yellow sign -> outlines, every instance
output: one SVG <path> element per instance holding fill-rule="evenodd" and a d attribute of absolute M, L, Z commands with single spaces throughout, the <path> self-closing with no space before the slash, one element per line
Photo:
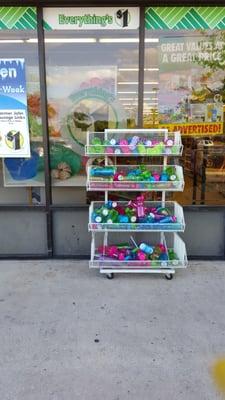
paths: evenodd
<path fill-rule="evenodd" d="M 165 128 L 172 132 L 179 131 L 180 131 L 181 135 L 186 136 L 207 136 L 223 134 L 223 124 L 222 122 L 218 122 L 216 123 L 177 123 L 163 124 L 159 124 L 159 128 Z"/>
<path fill-rule="evenodd" d="M 6 134 L 5 139 L 6 144 L 10 149 L 15 150 L 19 150 L 23 147 L 24 143 L 24 138 L 22 134 L 19 131 L 13 130 L 11 131 L 10 131 Z"/>

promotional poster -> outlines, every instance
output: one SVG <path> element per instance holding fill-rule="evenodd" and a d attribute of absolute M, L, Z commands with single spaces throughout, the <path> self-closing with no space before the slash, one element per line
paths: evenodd
<path fill-rule="evenodd" d="M 225 76 L 224 71 L 217 71 L 203 66 L 206 62 L 215 60 L 219 61 L 221 56 L 221 50 L 224 44 L 219 41 L 214 42 L 208 37 L 195 36 L 163 37 L 160 41 L 159 63 L 160 67 L 159 104 L 159 122 L 161 127 L 169 128 L 169 130 L 180 130 L 183 135 L 194 135 L 198 136 L 203 135 L 216 135 L 223 133 L 223 98 L 224 80 Z"/>
<path fill-rule="evenodd" d="M 27 109 L 26 78 L 25 80 L 25 59 L 0 59 L 0 127 L 1 125 L 0 134 L 0 156 L 5 158 L 10 157 L 16 158 L 17 157 L 29 157 L 30 153 L 29 130 L 28 126 Z"/>

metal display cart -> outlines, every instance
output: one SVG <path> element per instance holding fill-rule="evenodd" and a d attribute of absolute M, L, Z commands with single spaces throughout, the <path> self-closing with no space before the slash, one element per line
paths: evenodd
<path fill-rule="evenodd" d="M 174 157 L 181 156 L 183 149 L 179 132 L 170 132 L 166 129 L 107 129 L 103 132 L 87 132 L 87 140 L 84 154 L 90 158 L 101 158 L 105 161 L 103 166 L 89 165 L 87 169 L 87 191 L 105 191 L 105 199 L 101 202 L 92 202 L 89 209 L 89 222 L 88 229 L 92 232 L 91 249 L 91 259 L 89 263 L 90 268 L 97 268 L 110 279 L 114 278 L 114 273 L 157 273 L 164 274 L 167 279 L 172 279 L 176 269 L 187 267 L 187 259 L 185 243 L 176 232 L 183 232 L 185 228 L 183 209 L 176 201 L 166 201 L 166 193 L 170 191 L 183 191 L 184 185 L 183 170 L 181 166 L 168 164 L 168 157 Z M 109 193 L 114 191 L 133 192 L 161 192 L 161 201 L 146 201 L 147 207 L 163 207 L 169 210 L 175 217 L 175 223 L 153 223 L 113 222 L 93 221 L 92 217 L 96 210 L 108 203 L 109 199 Z M 155 241 L 159 240 L 169 254 L 171 250 L 177 255 L 176 259 L 156 260 L 119 260 L 100 255 L 96 246 L 96 234 L 102 233 L 103 246 L 107 246 L 110 234 L 117 232 L 135 232 L 135 234 L 146 232 L 154 233 Z M 133 172 L 133 165 L 117 165 L 117 156 L 122 157 L 146 157 L 163 157 L 163 165 L 152 165 L 144 164 L 144 169 L 161 175 L 166 168 L 171 168 L 175 171 L 174 178 L 170 180 L 159 180 L 155 181 L 133 179 L 129 178 Z M 107 173 L 123 175 L 116 180 L 109 178 Z M 104 170 L 106 175 L 98 175 L 99 168 Z M 122 208 L 126 202 L 118 201 L 117 205 Z M 135 243 L 131 235 L 131 240 Z"/>

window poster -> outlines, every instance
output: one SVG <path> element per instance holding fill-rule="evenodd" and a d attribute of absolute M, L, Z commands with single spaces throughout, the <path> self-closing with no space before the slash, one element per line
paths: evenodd
<path fill-rule="evenodd" d="M 126 115 L 116 98 L 117 78 L 117 68 L 113 66 L 97 66 L 93 67 L 87 66 L 78 67 L 72 66 L 48 66 L 47 71 L 48 117 L 50 144 L 50 164 L 53 186 L 86 186 L 86 167 L 87 159 L 84 154 L 87 131 L 102 131 L 106 128 L 113 128 L 126 127 Z M 28 73 L 29 77 L 28 96 L 28 103 L 29 125 L 31 144 L 31 157 L 29 161 L 22 157 L 18 161 L 4 162 L 4 186 L 44 186 L 44 162 L 43 141 L 41 120 L 40 97 L 38 74 L 38 68 L 30 67 Z"/>
<path fill-rule="evenodd" d="M 159 118 L 160 126 L 167 127 L 171 130 L 180 130 L 183 135 L 200 136 L 214 135 L 223 133 L 223 104 L 225 100 L 225 75 L 224 68 L 220 68 L 223 62 L 224 42 L 214 34 L 210 36 L 205 33 L 198 36 L 190 36 L 190 32 L 188 36 L 163 37 L 160 41 L 160 49 L 159 60 L 160 68 L 159 91 Z"/>
<path fill-rule="evenodd" d="M 25 66 L 25 59 L 0 59 L 0 157 L 15 157 L 13 158 L 22 157 L 30 157 L 30 146 L 27 112 L 27 98 L 26 89 Z"/>

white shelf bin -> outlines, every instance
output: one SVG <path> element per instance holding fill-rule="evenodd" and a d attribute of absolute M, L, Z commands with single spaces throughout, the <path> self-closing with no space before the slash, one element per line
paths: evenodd
<path fill-rule="evenodd" d="M 105 270 L 112 272 L 122 272 L 126 269 L 126 272 L 137 270 L 156 272 L 163 270 L 174 269 L 185 268 L 187 267 L 187 260 L 186 247 L 184 241 L 175 233 L 173 233 L 173 240 L 172 247 L 167 247 L 167 241 L 164 235 L 163 242 L 168 249 L 172 248 L 176 254 L 178 258 L 177 260 L 169 260 L 165 261 L 157 260 L 148 260 L 142 261 L 138 260 L 120 261 L 119 260 L 100 256 L 97 252 L 97 249 L 95 249 L 95 254 L 93 254 L 91 259 L 89 262 L 89 267 L 101 269 L 102 273 Z"/>
<path fill-rule="evenodd" d="M 160 156 L 181 156 L 183 149 L 180 132 L 170 132 L 166 129 L 118 129 L 116 130 L 106 129 L 105 132 L 87 132 L 87 143 L 85 147 L 85 154 L 90 157 L 103 156 L 133 156 L 137 157 L 140 156 L 147 156 L 151 157 Z M 145 145 L 139 146 L 139 144 L 133 147 L 129 145 L 118 144 L 122 140 L 128 140 L 137 135 L 140 139 L 144 138 L 149 141 L 149 145 Z M 94 145 L 93 140 L 97 138 L 100 139 L 102 144 Z M 150 143 L 155 141 L 163 143 L 160 147 Z M 166 144 L 167 140 L 173 140 L 173 146 Z M 111 139 L 116 141 L 117 144 L 110 144 Z"/>
<path fill-rule="evenodd" d="M 116 232 L 115 231 L 125 232 L 129 231 L 142 232 L 149 231 L 156 232 L 154 231 L 175 232 L 183 232 L 185 229 L 185 223 L 184 219 L 183 208 L 176 202 L 165 202 L 165 207 L 170 211 L 170 215 L 174 215 L 177 220 L 175 223 L 105 223 L 98 223 L 92 220 L 95 209 L 99 208 L 105 204 L 104 202 L 92 202 L 89 208 L 89 231 L 95 231 L 99 232 L 110 231 Z M 159 202 L 149 201 L 145 201 L 145 206 L 149 208 L 158 207 L 162 206 L 162 202 L 158 201 Z M 124 201 L 118 201 L 118 206 L 125 207 L 128 203 Z"/>
<path fill-rule="evenodd" d="M 183 191 L 184 187 L 184 183 L 183 170 L 181 166 L 175 165 L 169 165 L 166 167 L 174 167 L 177 178 L 177 180 L 173 181 L 159 181 L 151 182 L 147 180 L 142 181 L 138 181 L 131 179 L 127 179 L 126 175 L 127 175 L 129 171 L 134 170 L 138 168 L 138 166 L 130 165 L 120 165 L 116 167 L 111 167 L 116 169 L 114 169 L 114 176 L 117 172 L 120 173 L 124 173 L 125 177 L 123 180 L 117 181 L 113 181 L 113 175 L 110 177 L 103 177 L 93 176 L 93 172 L 95 168 L 102 169 L 106 167 L 101 167 L 89 166 L 88 169 L 87 186 L 87 190 L 92 191 L 173 191 Z M 160 174 L 163 170 L 165 166 L 159 165 L 146 165 L 145 167 L 151 172 L 155 172 Z"/>

